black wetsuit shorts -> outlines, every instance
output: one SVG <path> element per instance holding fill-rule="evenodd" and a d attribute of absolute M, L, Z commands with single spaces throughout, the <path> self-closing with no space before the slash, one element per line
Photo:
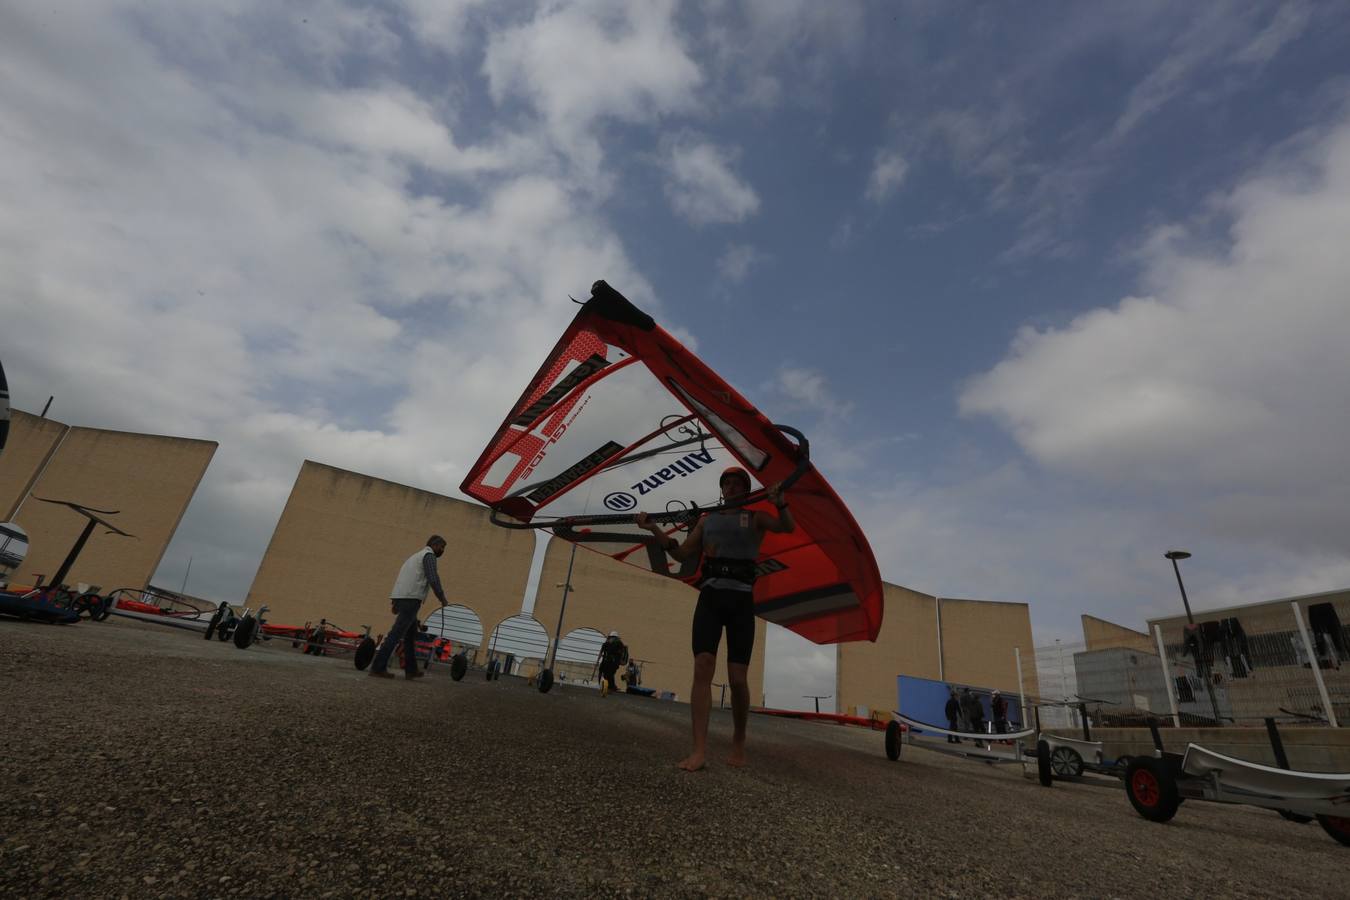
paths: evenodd
<path fill-rule="evenodd" d="M 751 660 L 755 637 L 753 592 L 710 587 L 703 587 L 699 595 L 693 619 L 692 636 L 693 654 L 708 653 L 716 655 L 724 627 L 727 634 L 728 651 L 727 658 L 729 663 L 748 665 Z"/>

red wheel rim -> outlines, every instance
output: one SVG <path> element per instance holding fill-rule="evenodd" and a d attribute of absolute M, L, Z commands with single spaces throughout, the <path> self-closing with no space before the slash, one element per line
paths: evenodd
<path fill-rule="evenodd" d="M 1132 779 L 1131 785 L 1134 796 L 1142 805 L 1149 807 L 1157 806 L 1160 796 L 1159 786 L 1156 778 L 1149 770 L 1141 769 L 1135 772 Z"/>

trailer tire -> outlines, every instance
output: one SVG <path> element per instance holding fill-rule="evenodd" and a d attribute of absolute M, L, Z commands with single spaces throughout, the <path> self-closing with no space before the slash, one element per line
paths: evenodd
<path fill-rule="evenodd" d="M 366 636 L 359 644 L 354 654 L 354 662 L 355 666 L 358 671 L 365 671 L 373 659 L 376 652 L 376 644 L 373 638 Z"/>
<path fill-rule="evenodd" d="M 1350 846 L 1350 817 L 1344 816 L 1317 815 L 1317 820 L 1329 836 L 1344 846 Z"/>
<path fill-rule="evenodd" d="M 451 661 L 451 670 L 450 672 L 452 680 L 459 681 L 463 679 L 467 673 L 468 665 L 468 660 L 465 654 L 461 653 L 455 655 Z"/>
<path fill-rule="evenodd" d="M 886 757 L 893 762 L 899 760 L 901 753 L 902 739 L 900 722 L 893 720 L 886 725 L 884 742 Z"/>
<path fill-rule="evenodd" d="M 1077 777 L 1082 775 L 1083 769 L 1083 761 L 1081 755 L 1070 747 L 1060 746 L 1050 753 L 1049 760 L 1054 775 L 1058 777 Z"/>
<path fill-rule="evenodd" d="M 1048 742 L 1044 740 L 1038 740 L 1036 751 L 1038 780 L 1043 787 L 1052 787 L 1054 776 L 1051 761 L 1051 753 Z"/>
<path fill-rule="evenodd" d="M 548 693 L 554 685 L 554 676 L 551 669 L 545 668 L 539 673 L 538 680 L 538 685 L 540 693 Z"/>
<path fill-rule="evenodd" d="M 258 628 L 258 620 L 251 615 L 246 615 L 238 624 L 234 630 L 233 640 L 235 645 L 238 649 L 246 649 L 254 642 Z"/>
<path fill-rule="evenodd" d="M 1173 819 L 1180 805 L 1180 798 L 1175 775 L 1163 760 L 1141 757 L 1132 760 L 1126 771 L 1125 788 L 1131 804 L 1139 815 L 1151 821 L 1162 823 Z"/>

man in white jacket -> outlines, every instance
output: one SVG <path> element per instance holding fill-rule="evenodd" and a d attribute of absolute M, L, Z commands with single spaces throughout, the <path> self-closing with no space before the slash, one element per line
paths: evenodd
<path fill-rule="evenodd" d="M 448 604 L 438 576 L 436 561 L 445 552 L 446 542 L 440 535 L 432 535 L 424 547 L 408 558 L 401 567 L 391 594 L 391 609 L 396 618 L 371 664 L 370 676 L 378 678 L 395 678 L 387 669 L 389 659 L 400 640 L 403 640 L 405 677 L 410 680 L 426 674 L 417 669 L 416 643 L 418 615 L 429 588 L 434 591 L 442 607 Z"/>

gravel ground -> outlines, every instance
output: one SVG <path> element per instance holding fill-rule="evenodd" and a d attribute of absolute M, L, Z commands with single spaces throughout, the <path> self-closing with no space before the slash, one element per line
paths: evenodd
<path fill-rule="evenodd" d="M 487 683 L 479 672 L 456 684 L 442 667 L 416 683 L 369 680 L 345 659 L 318 659 L 272 645 L 244 651 L 190 634 L 114 620 L 63 627 L 0 621 L 0 896 L 102 897 L 438 895 L 1029 896 L 1134 897 L 1263 896 L 1350 896 L 1350 855 L 1314 825 L 1292 825 L 1265 811 L 1189 802 L 1169 826 L 1150 824 L 1133 814 L 1122 790 L 1060 784 L 1050 791 L 1022 778 L 1018 766 L 988 767 L 908 747 L 899 764 L 885 759 L 879 732 L 752 716 L 750 769 L 734 770 L 716 760 L 706 773 L 682 774 L 671 765 L 687 750 L 687 706 L 565 687 L 543 696 L 513 679 Z M 714 711 L 711 740 L 717 755 L 729 744 L 730 714 Z"/>

